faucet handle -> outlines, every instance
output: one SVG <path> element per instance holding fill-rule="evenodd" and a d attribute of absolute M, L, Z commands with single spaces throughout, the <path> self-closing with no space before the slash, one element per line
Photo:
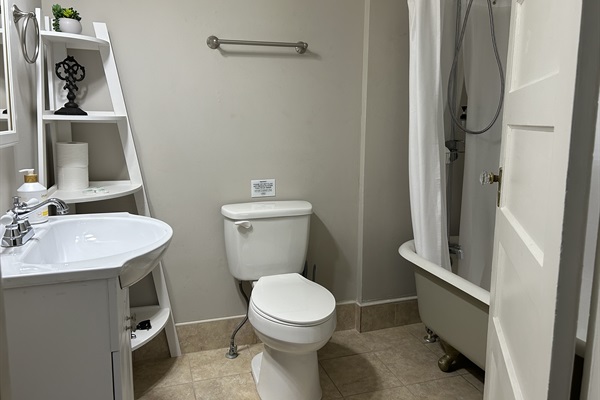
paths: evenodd
<path fill-rule="evenodd" d="M 18 218 L 21 213 L 22 208 L 27 207 L 26 203 L 21 201 L 21 198 L 18 196 L 13 196 L 12 200 L 13 198 L 12 208 L 6 212 L 10 215 L 11 213 L 14 217 L 13 223 L 17 223 L 16 222 Z"/>
<path fill-rule="evenodd" d="M 12 206 L 13 206 L 11 210 L 8 210 L 13 212 L 17 209 L 25 206 L 28 205 L 20 200 L 22 199 L 18 196 L 13 196 L 13 201 Z"/>
<path fill-rule="evenodd" d="M 14 196 L 13 199 L 13 207 L 20 207 L 33 206 L 41 202 L 40 201 L 40 200 L 36 198 L 31 198 L 30 200 L 26 201 L 21 201 L 21 198 L 18 196 Z"/>
<path fill-rule="evenodd" d="M 14 220 L 14 215 L 12 212 L 8 211 L 8 212 L 0 217 L 0 225 L 2 225 L 6 226 L 12 224 Z"/>

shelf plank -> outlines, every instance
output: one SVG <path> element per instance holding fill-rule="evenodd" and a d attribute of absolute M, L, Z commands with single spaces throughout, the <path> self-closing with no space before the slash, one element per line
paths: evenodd
<path fill-rule="evenodd" d="M 112 111 L 89 111 L 87 116 L 83 116 L 61 115 L 54 114 L 54 110 L 48 110 L 43 112 L 43 121 L 46 122 L 62 121 L 71 122 L 83 122 L 81 123 L 89 122 L 106 123 L 115 122 L 121 120 L 126 119 L 126 115 L 116 113 Z"/>
<path fill-rule="evenodd" d="M 79 34 L 75 34 L 51 31 L 42 31 L 41 34 L 43 40 L 48 43 L 64 43 L 67 48 L 72 49 L 97 50 L 104 47 L 108 48 L 110 44 L 108 41 L 94 37 Z"/>
<path fill-rule="evenodd" d="M 132 350 L 135 350 L 147 343 L 152 339 L 165 327 L 170 315 L 170 308 L 162 308 L 157 305 L 155 306 L 133 307 L 130 309 L 131 315 L 135 314 L 137 323 L 150 318 L 152 328 L 149 330 L 137 330 L 135 333 L 136 337 L 131 339 L 131 344 Z"/>
<path fill-rule="evenodd" d="M 90 202 L 95 201 L 106 200 L 125 196 L 136 192 L 142 188 L 141 183 L 133 183 L 130 181 L 127 180 L 123 181 L 89 181 L 89 189 L 83 189 L 71 191 L 57 189 L 55 185 L 49 189 L 49 196 L 58 198 L 69 204 Z M 101 189 L 94 192 L 94 189 Z"/>

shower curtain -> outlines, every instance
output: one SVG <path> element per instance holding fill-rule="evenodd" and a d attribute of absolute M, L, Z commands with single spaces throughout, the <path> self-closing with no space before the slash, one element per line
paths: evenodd
<path fill-rule="evenodd" d="M 416 251 L 421 256 L 449 270 L 451 269 L 448 249 L 445 180 L 444 83 L 447 78 L 443 76 L 442 65 L 448 65 L 447 59 L 442 64 L 442 50 L 444 11 L 445 3 L 456 3 L 437 0 L 407 0 L 409 9 L 409 30 L 410 52 L 409 77 L 409 180 L 412 221 Z"/>

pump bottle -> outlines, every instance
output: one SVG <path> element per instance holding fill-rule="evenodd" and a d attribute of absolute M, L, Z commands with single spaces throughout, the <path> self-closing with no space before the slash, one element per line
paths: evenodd
<path fill-rule="evenodd" d="M 38 182 L 38 176 L 33 169 L 23 169 L 18 172 L 24 173 L 24 183 L 18 188 L 17 193 L 21 200 L 31 205 L 44 201 L 47 197 L 47 188 Z M 42 223 L 48 221 L 48 207 L 42 207 L 28 215 L 28 221 L 32 224 Z"/>

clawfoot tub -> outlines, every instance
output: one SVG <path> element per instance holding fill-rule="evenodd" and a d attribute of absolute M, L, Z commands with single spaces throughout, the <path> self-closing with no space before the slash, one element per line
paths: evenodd
<path fill-rule="evenodd" d="M 451 347 L 443 345 L 447 354 L 440 359 L 439 365 L 442 370 L 449 370 L 456 357 L 461 353 L 481 368 L 485 369 L 487 330 L 490 293 L 453 273 L 419 256 L 415 251 L 414 241 L 412 240 L 401 245 L 399 252 L 401 256 L 415 265 L 415 273 L 419 312 L 423 323 Z"/>

